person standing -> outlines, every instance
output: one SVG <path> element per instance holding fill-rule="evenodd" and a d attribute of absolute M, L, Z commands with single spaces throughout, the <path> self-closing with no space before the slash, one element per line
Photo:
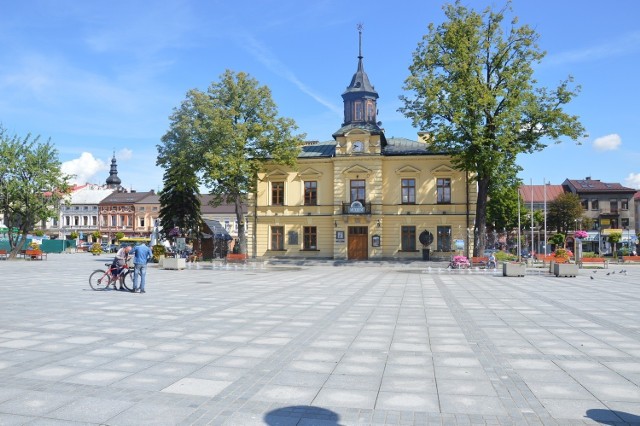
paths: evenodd
<path fill-rule="evenodd" d="M 129 258 L 129 254 L 131 250 L 131 246 L 123 246 L 117 252 L 111 267 L 113 270 L 113 276 L 118 278 L 120 285 L 119 290 L 124 290 L 122 273 L 127 266 L 127 262 Z M 114 279 L 113 286 L 114 290 L 116 290 L 116 282 Z"/>
<path fill-rule="evenodd" d="M 143 243 L 133 248 L 134 262 L 134 275 L 133 292 L 139 291 L 141 293 L 145 293 L 145 287 L 146 273 L 148 260 L 152 257 L 152 253 L 148 246 Z"/>

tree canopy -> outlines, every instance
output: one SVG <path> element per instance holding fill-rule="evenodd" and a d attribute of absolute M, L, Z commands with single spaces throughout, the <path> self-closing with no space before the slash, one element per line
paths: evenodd
<path fill-rule="evenodd" d="M 443 6 L 447 20 L 438 26 L 430 23 L 428 30 L 414 53 L 409 75 L 403 88 L 412 94 L 400 97 L 405 105 L 400 110 L 420 129 L 429 133 L 434 148 L 451 154 L 453 163 L 457 169 L 469 172 L 477 180 L 478 190 L 474 254 L 478 255 L 484 250 L 487 200 L 491 183 L 499 178 L 500 171 L 506 168 L 517 168 L 516 161 L 517 155 L 543 150 L 551 139 L 557 143 L 563 135 L 576 141 L 585 134 L 577 116 L 567 114 L 563 109 L 579 91 L 579 87 L 573 87 L 571 76 L 554 88 L 535 87 L 537 83 L 533 76 L 533 64 L 540 62 L 546 54 L 537 47 L 538 34 L 526 25 L 518 26 L 517 17 L 505 24 L 505 13 L 510 10 L 510 4 L 496 12 L 488 8 L 481 13 L 465 7 L 458 2 Z"/>
<path fill-rule="evenodd" d="M 248 194 L 255 192 L 258 172 L 266 162 L 294 166 L 305 135 L 294 134 L 298 127 L 292 119 L 280 117 L 268 87 L 259 85 L 258 81 L 242 71 L 238 73 L 228 70 L 217 81 L 212 83 L 206 92 L 195 89 L 190 90 L 181 105 L 172 113 L 170 128 L 158 146 L 159 154 L 157 164 L 166 168 L 171 168 L 174 157 L 182 157 L 181 163 L 188 166 L 198 176 L 198 182 L 210 190 L 216 204 L 224 202 L 235 204 L 241 253 L 246 253 L 246 239 L 241 207 Z"/>
<path fill-rule="evenodd" d="M 565 235 L 576 227 L 578 221 L 582 221 L 582 216 L 584 212 L 582 206 L 579 195 L 571 193 L 563 193 L 548 203 L 547 216 L 547 222 L 551 228 Z"/>
<path fill-rule="evenodd" d="M 69 176 L 62 173 L 57 152 L 49 141 L 42 143 L 39 138 L 29 135 L 22 137 L 16 135 L 10 136 L 4 128 L 0 126 L 0 189 L 0 209 L 4 214 L 5 225 L 9 228 L 8 234 L 11 250 L 10 258 L 14 258 L 17 252 L 22 249 L 28 233 L 38 222 L 56 217 L 58 213 L 58 208 L 69 188 L 68 182 Z M 18 235 L 13 235 L 13 228 L 18 228 Z"/>
<path fill-rule="evenodd" d="M 518 223 L 518 204 L 519 194 L 518 189 L 521 183 L 517 176 L 517 169 L 513 168 L 505 168 L 500 171 L 502 177 L 491 181 L 488 189 L 487 212 L 487 222 L 495 230 L 503 230 L 516 228 Z"/>

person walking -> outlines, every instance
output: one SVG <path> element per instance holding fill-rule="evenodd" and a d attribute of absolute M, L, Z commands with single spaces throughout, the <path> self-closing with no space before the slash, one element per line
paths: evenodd
<path fill-rule="evenodd" d="M 145 287 L 146 273 L 148 260 L 152 257 L 152 253 L 148 246 L 147 247 L 143 242 L 132 250 L 134 258 L 134 275 L 133 292 L 145 293 Z"/>

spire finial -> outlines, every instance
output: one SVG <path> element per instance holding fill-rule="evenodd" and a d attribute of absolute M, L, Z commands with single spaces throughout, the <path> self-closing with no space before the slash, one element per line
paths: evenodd
<path fill-rule="evenodd" d="M 362 31 L 364 27 L 362 23 L 358 23 L 357 25 L 357 29 L 359 33 L 359 53 L 358 58 L 361 59 L 362 59 Z"/>

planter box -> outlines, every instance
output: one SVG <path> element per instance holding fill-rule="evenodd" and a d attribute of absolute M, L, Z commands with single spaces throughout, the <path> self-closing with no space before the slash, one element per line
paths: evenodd
<path fill-rule="evenodd" d="M 554 266 L 554 275 L 557 277 L 577 277 L 579 268 L 577 264 L 557 263 Z"/>
<path fill-rule="evenodd" d="M 172 269 L 176 270 L 185 269 L 186 267 L 186 259 L 182 258 L 165 258 L 163 261 L 162 265 L 163 269 Z"/>
<path fill-rule="evenodd" d="M 512 263 L 504 262 L 503 265 L 503 276 L 510 277 L 525 277 L 526 267 L 524 264 L 516 263 Z"/>

